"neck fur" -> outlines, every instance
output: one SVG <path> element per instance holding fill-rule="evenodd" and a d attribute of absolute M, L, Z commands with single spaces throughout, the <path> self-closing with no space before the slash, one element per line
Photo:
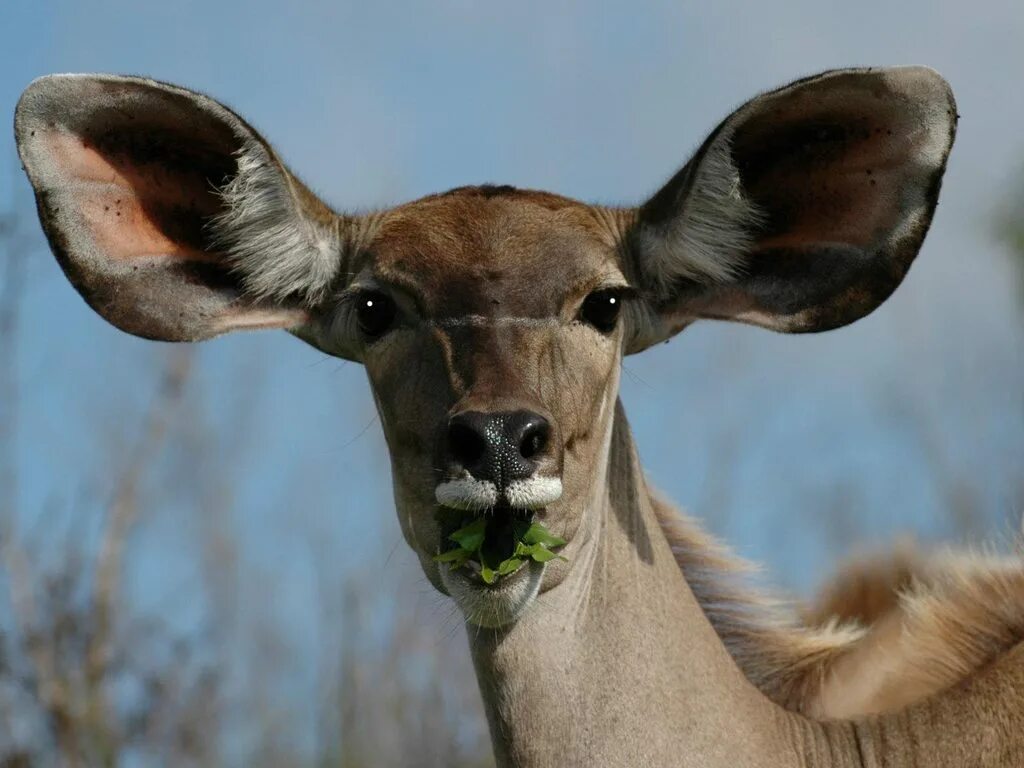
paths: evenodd
<path fill-rule="evenodd" d="M 585 514 L 594 516 L 583 525 L 585 539 L 564 582 L 545 593 L 520 621 L 496 631 L 469 626 L 470 643 L 499 765 L 536 766 L 572 763 L 600 765 L 688 765 L 686 754 L 701 766 L 782 765 L 762 761 L 773 752 L 770 735 L 779 712 L 750 684 L 722 644 L 678 566 L 645 485 L 625 416 L 617 405 L 603 494 Z M 737 722 L 750 731 L 741 738 L 721 739 L 722 732 L 738 734 Z"/>

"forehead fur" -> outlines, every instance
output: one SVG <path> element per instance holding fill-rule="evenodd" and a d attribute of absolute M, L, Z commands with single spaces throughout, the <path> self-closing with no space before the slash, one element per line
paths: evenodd
<path fill-rule="evenodd" d="M 507 187 L 482 186 L 459 188 L 398 207 L 381 216 L 368 249 L 373 259 L 376 277 L 412 288 L 432 314 L 518 314 L 524 316 L 551 315 L 553 302 L 575 290 L 582 291 L 618 272 L 615 232 L 599 209 L 555 194 Z"/>

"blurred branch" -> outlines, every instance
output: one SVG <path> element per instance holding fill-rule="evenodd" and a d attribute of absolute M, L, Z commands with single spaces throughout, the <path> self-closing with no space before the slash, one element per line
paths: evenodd
<path fill-rule="evenodd" d="M 1008 198 L 1009 202 L 997 212 L 995 225 L 996 233 L 1000 240 L 1007 245 L 1010 250 L 1014 265 L 1018 273 L 1019 289 L 1019 294 L 1022 306 L 1024 308 L 1024 180 L 1017 182 L 1015 189 L 1010 190 Z M 1018 177 L 1024 177 L 1024 168 L 1022 168 Z"/>
<path fill-rule="evenodd" d="M 954 537 L 962 542 L 977 542 L 989 527 L 990 520 L 986 520 L 984 513 L 987 508 L 982 490 L 970 469 L 962 466 L 953 459 L 949 446 L 940 429 L 940 423 L 921 402 L 890 399 L 883 403 L 883 407 L 894 423 L 901 424 L 903 433 L 916 443 L 922 463 L 931 475 L 934 492 L 941 505 L 936 518 L 945 520 L 950 526 Z"/>
<path fill-rule="evenodd" d="M 48 642 L 40 628 L 43 624 L 36 606 L 34 591 L 35 576 L 30 568 L 25 552 L 19 548 L 13 533 L 13 525 L 8 523 L 2 542 L 3 560 L 7 572 L 11 604 L 16 624 L 13 631 L 22 638 L 22 646 L 32 667 L 35 695 L 49 722 L 56 741 L 56 747 L 70 766 L 80 765 L 78 737 L 75 723 L 78 718 L 73 706 L 71 693 L 59 670 L 54 646 Z"/>
<path fill-rule="evenodd" d="M 18 495 L 18 431 L 17 420 L 20 406 L 19 369 L 19 353 L 21 301 L 27 286 L 25 255 L 28 251 L 28 243 L 15 197 L 8 209 L 0 213 L 0 250 L 3 254 L 3 281 L 0 290 L 0 359 L 6 362 L 0 366 L 0 558 L 6 570 L 15 632 L 32 667 L 31 683 L 38 701 L 50 723 L 57 747 L 70 766 L 79 766 L 77 737 L 74 724 L 76 717 L 68 685 L 61 675 L 54 649 L 39 632 L 41 621 L 34 592 L 37 575 L 33 572 L 26 553 L 17 546 Z"/>
<path fill-rule="evenodd" d="M 90 696 L 88 712 L 94 731 L 100 740 L 102 754 L 109 755 L 111 751 L 106 698 L 104 686 L 111 652 L 110 648 L 122 574 L 124 545 L 138 516 L 137 489 L 143 473 L 153 462 L 164 443 L 169 421 L 177 411 L 191 370 L 192 353 L 189 347 L 179 347 L 172 351 L 163 374 L 157 396 L 150 408 L 140 440 L 119 477 L 108 509 L 95 568 L 93 600 L 94 629 L 86 656 L 85 679 Z"/>
<path fill-rule="evenodd" d="M 120 611 L 120 585 L 125 544 L 138 517 L 137 489 L 143 475 L 161 450 L 169 424 L 181 400 L 191 365 L 191 351 L 183 349 L 172 352 L 137 446 L 115 482 L 115 489 L 102 526 L 100 547 L 93 564 L 91 581 L 86 578 L 82 559 L 67 552 L 55 577 L 47 579 L 30 567 L 28 554 L 16 534 L 13 514 L 3 515 L 2 558 L 8 577 L 11 604 L 16 622 L 15 629 L 30 666 L 36 700 L 43 711 L 62 763 L 72 766 L 91 764 L 114 766 L 126 735 L 108 703 L 109 688 L 116 676 L 113 647 Z M 74 608 L 75 592 L 84 584 L 91 584 L 91 594 L 84 611 Z M 41 605 L 36 596 L 41 591 L 45 601 Z"/>
<path fill-rule="evenodd" d="M 169 426 L 179 406 L 191 368 L 191 351 L 182 347 L 171 352 L 137 444 L 114 481 L 112 496 L 104 514 L 98 551 L 94 558 L 80 557 L 81 540 L 72 540 L 53 574 L 47 575 L 37 553 L 30 552 L 19 534 L 18 479 L 19 350 L 21 305 L 27 283 L 26 254 L 29 250 L 25 215 L 15 205 L 0 214 L 0 357 L 6 363 L 0 367 L 0 558 L 5 572 L 12 619 L 1 634 L 3 661 L 0 678 L 4 684 L 2 730 L 12 734 L 18 721 L 25 721 L 32 709 L 12 703 L 12 697 L 29 695 L 42 720 L 49 744 L 36 757 L 49 753 L 62 765 L 115 765 L 129 729 L 112 711 L 108 697 L 110 687 L 121 671 L 114 647 L 121 612 L 120 585 L 126 541 L 139 517 L 138 485 L 164 445 Z M 0 744 L 0 763 L 29 759 L 30 753 Z M 8 658 L 10 650 L 21 651 L 24 673 L 19 678 L 17 657 Z M 167 698 L 155 689 L 154 709 Z M 81 594 L 87 595 L 83 608 L 75 605 Z M 86 564 L 92 560 L 91 577 Z"/>
<path fill-rule="evenodd" d="M 9 210 L 0 212 L 0 249 L 3 253 L 3 281 L 0 285 L 0 360 L 5 361 L 0 367 L 0 516 L 9 517 L 15 512 L 18 494 L 16 443 L 17 426 L 16 421 L 19 407 L 18 368 L 18 349 L 20 305 L 26 282 L 23 241 L 18 225 L 18 220 L 13 204 Z"/>

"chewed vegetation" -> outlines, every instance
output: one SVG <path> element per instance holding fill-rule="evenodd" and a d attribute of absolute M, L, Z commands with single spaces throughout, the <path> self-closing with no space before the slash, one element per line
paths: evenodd
<path fill-rule="evenodd" d="M 451 547 L 435 556 L 436 561 L 448 564 L 451 569 L 466 568 L 479 575 L 486 584 L 495 584 L 499 579 L 513 574 L 529 562 L 543 563 L 557 558 L 566 560 L 555 551 L 566 544 L 565 540 L 551 532 L 539 522 L 493 515 L 479 515 L 461 521 L 457 530 L 448 535 L 447 540 Z"/>

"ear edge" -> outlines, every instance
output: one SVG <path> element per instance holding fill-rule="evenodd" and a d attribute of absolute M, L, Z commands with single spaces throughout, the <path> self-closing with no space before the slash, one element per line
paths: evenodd
<path fill-rule="evenodd" d="M 23 164 L 35 187 L 50 181 L 39 171 L 45 163 L 33 156 L 33 135 L 38 123 L 68 121 L 63 106 L 74 98 L 68 91 L 96 85 L 145 89 L 198 105 L 207 116 L 230 128 L 234 139 L 237 170 L 217 191 L 224 203 L 224 210 L 207 224 L 213 244 L 221 248 L 250 295 L 258 299 L 287 300 L 298 296 L 312 303 L 324 297 L 339 270 L 337 255 L 340 244 L 337 215 L 288 170 L 275 151 L 249 123 L 228 107 L 204 93 L 154 79 L 129 75 L 71 73 L 45 75 L 30 82 L 20 98 L 15 113 L 15 136 Z M 287 226 L 302 219 L 303 227 Z M 279 258 L 286 253 L 292 258 Z"/>
<path fill-rule="evenodd" d="M 783 97 L 793 89 L 837 78 L 871 76 L 880 78 L 890 89 L 914 105 L 929 137 L 922 151 L 918 152 L 928 176 L 919 205 L 897 231 L 871 251 L 864 251 L 864 257 L 878 259 L 885 266 L 832 298 L 836 302 L 832 312 L 808 310 L 783 318 L 752 310 L 736 315 L 703 311 L 700 305 L 714 302 L 693 302 L 690 314 L 677 317 L 668 323 L 661 319 L 645 332 L 638 332 L 627 348 L 627 354 L 637 352 L 663 340 L 697 319 L 726 319 L 788 333 L 805 333 L 829 330 L 852 323 L 873 311 L 898 287 L 923 243 L 936 210 L 942 179 L 955 137 L 959 116 L 950 84 L 932 68 L 917 66 L 885 68 L 854 68 L 825 71 L 787 84 L 748 101 L 719 124 L 683 169 L 637 210 L 636 223 L 627 234 L 627 248 L 638 262 L 645 248 L 650 253 L 650 241 L 664 235 L 665 228 L 658 230 L 659 219 L 670 218 L 673 205 L 693 188 L 697 174 L 692 167 L 701 163 L 715 144 L 728 147 L 736 127 L 763 98 Z M 751 247 L 766 216 L 756 202 L 743 195 L 744 201 L 733 208 L 739 215 L 725 217 L 732 224 L 740 224 L 744 231 L 729 234 L 722 270 L 682 262 L 682 267 L 648 278 L 645 291 L 652 306 L 645 314 L 649 321 L 658 315 L 673 294 L 691 296 L 729 293 L 733 281 L 746 278 L 758 249 Z M 874 284 L 870 298 L 864 294 L 865 281 Z M 729 156 L 726 170 L 740 174 Z M 744 250 L 731 248 L 745 240 L 748 244 Z M 661 242 L 663 253 L 677 250 Z M 670 194 L 671 187 L 682 188 L 682 194 Z M 718 200 L 724 199 L 719 186 Z"/>
<path fill-rule="evenodd" d="M 729 116 L 709 135 L 691 159 L 638 210 L 636 221 L 629 235 L 630 247 L 645 255 L 647 289 L 657 296 L 666 296 L 677 282 L 708 284 L 728 282 L 743 271 L 745 254 L 754 244 L 756 230 L 762 226 L 765 216 L 755 203 L 742 194 L 740 173 L 731 156 L 731 134 L 736 130 Z M 683 200 L 691 200 L 691 205 L 684 205 Z"/>
<path fill-rule="evenodd" d="M 199 322 L 185 322 L 160 311 L 155 301 L 150 306 L 129 297 L 123 282 L 116 286 L 104 282 L 115 276 L 136 283 L 135 293 L 152 294 L 154 287 L 143 282 L 165 283 L 168 294 L 174 294 L 163 274 L 168 268 L 160 258 L 140 258 L 128 266 L 100 262 L 87 254 L 71 255 L 74 250 L 68 242 L 68 232 L 82 226 L 53 199 L 65 193 L 45 149 L 36 140 L 36 131 L 45 125 L 74 132 L 78 118 L 63 109 L 75 87 L 104 86 L 143 88 L 196 104 L 209 117 L 228 127 L 244 152 L 259 153 L 279 169 L 293 196 L 287 201 L 292 212 L 300 206 L 295 195 L 300 195 L 304 204 L 318 203 L 317 214 L 323 219 L 334 214 L 285 169 L 270 146 L 240 116 L 207 95 L 155 80 L 134 76 L 98 74 L 53 74 L 34 79 L 20 96 L 14 115 L 14 131 L 20 158 L 34 190 L 38 215 L 50 247 L 68 280 L 92 309 L 123 331 L 148 339 L 170 341 L 199 341 L 236 329 L 275 328 L 294 330 L 309 320 L 309 312 L 302 306 L 294 306 L 294 281 L 285 297 L 263 286 L 251 291 L 254 271 L 267 283 L 266 268 L 260 273 L 253 257 L 233 259 L 228 252 L 225 269 L 217 269 L 207 261 L 172 266 L 170 271 L 202 273 L 207 282 L 220 287 L 217 292 L 204 288 L 200 279 L 185 278 L 178 294 L 200 305 Z M 241 282 L 240 290 L 231 287 L 231 274 Z M 334 251 L 335 271 L 340 270 L 340 253 Z M 317 291 L 325 292 L 321 269 Z"/>

